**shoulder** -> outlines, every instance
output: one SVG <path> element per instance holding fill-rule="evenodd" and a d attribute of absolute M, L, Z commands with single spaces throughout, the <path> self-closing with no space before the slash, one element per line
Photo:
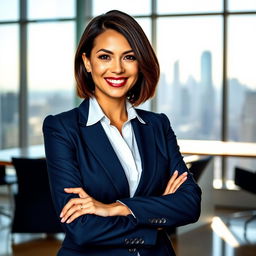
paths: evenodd
<path fill-rule="evenodd" d="M 72 126 L 75 126 L 78 122 L 78 108 L 74 108 L 68 111 L 62 112 L 58 114 L 54 115 L 49 115 L 44 119 L 43 124 L 43 131 L 44 131 L 48 128 L 58 129 L 62 128 L 66 129 Z"/>

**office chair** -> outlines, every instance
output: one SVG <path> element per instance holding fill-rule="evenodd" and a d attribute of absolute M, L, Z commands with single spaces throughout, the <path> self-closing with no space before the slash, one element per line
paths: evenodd
<path fill-rule="evenodd" d="M 8 211 L 6 211 L 5 207 L 0 205 L 0 215 L 3 215 L 7 217 L 12 217 L 14 206 L 12 189 L 12 185 L 16 183 L 16 177 L 11 175 L 7 175 L 6 171 L 6 167 L 4 165 L 0 165 L 0 186 L 6 186 L 8 190 L 8 196 L 9 206 L 10 206 Z"/>
<path fill-rule="evenodd" d="M 46 159 L 35 159 L 17 158 L 13 158 L 12 161 L 16 170 L 18 187 L 18 191 L 14 198 L 15 206 L 14 216 L 11 230 L 12 234 L 17 233 L 45 233 L 50 234 L 63 232 L 61 227 L 59 218 L 58 218 L 53 205 L 51 197 L 50 188 L 47 171 Z"/>
<path fill-rule="evenodd" d="M 189 171 L 192 173 L 195 180 L 197 182 L 201 176 L 203 172 L 206 168 L 208 164 L 209 164 L 213 157 L 211 156 L 207 156 L 205 157 L 199 158 L 198 160 L 192 161 L 188 163 L 187 163 Z"/>

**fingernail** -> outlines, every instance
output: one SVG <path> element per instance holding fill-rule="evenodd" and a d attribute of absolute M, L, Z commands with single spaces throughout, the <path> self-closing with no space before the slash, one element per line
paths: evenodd
<path fill-rule="evenodd" d="M 60 216 L 61 219 L 63 217 L 63 213 L 61 213 Z"/>
<path fill-rule="evenodd" d="M 64 188 L 64 190 L 68 190 L 70 188 Z"/>
<path fill-rule="evenodd" d="M 62 224 L 65 220 L 63 217 L 61 220 Z"/>
<path fill-rule="evenodd" d="M 69 218 L 66 223 L 70 223 L 71 222 Z"/>
<path fill-rule="evenodd" d="M 184 171 L 183 175 L 187 175 L 189 173 L 185 172 Z"/>

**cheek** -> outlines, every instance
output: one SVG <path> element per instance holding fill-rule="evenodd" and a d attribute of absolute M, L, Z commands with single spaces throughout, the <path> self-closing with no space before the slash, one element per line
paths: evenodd
<path fill-rule="evenodd" d="M 128 68 L 130 74 L 135 76 L 138 77 L 139 72 L 139 68 L 137 64 L 132 64 L 134 65 L 130 65 L 126 68 Z"/>
<path fill-rule="evenodd" d="M 94 75 L 98 76 L 102 75 L 106 72 L 108 67 L 107 68 L 107 64 L 104 64 L 95 62 L 95 63 L 92 64 L 91 67 L 92 76 L 96 76 Z"/>

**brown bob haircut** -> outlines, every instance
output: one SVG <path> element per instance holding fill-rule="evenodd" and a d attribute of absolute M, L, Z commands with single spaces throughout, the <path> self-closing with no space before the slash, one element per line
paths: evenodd
<path fill-rule="evenodd" d="M 86 71 L 82 58 L 82 54 L 85 53 L 87 58 L 89 58 L 93 47 L 95 38 L 108 29 L 112 29 L 122 34 L 127 40 L 131 47 L 138 62 L 139 68 L 139 75 L 136 83 L 127 94 L 128 99 L 135 107 L 154 96 L 160 73 L 159 63 L 152 47 L 140 25 L 129 15 L 120 11 L 113 10 L 101 15 L 100 15 L 92 19 L 85 29 L 78 46 L 75 57 L 75 77 L 77 84 L 77 93 L 80 98 L 88 98 L 93 96 L 95 87 L 91 74 Z"/>

